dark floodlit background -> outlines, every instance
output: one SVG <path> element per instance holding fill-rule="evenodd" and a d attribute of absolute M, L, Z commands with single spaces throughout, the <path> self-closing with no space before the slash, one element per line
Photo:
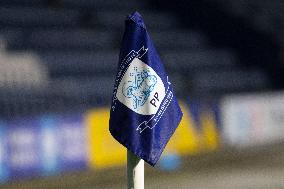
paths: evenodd
<path fill-rule="evenodd" d="M 149 32 L 165 66 L 180 102 L 184 115 L 182 122 L 167 147 L 156 168 L 146 165 L 145 188 L 182 189 L 192 188 L 197 189 L 215 188 L 220 189 L 244 189 L 284 188 L 284 48 L 284 0 L 183 0 L 179 1 L 161 0 L 146 1 L 122 0 L 0 0 L 0 184 L 0 188 L 23 189 L 45 188 L 54 189 L 111 189 L 126 188 L 126 151 L 108 133 L 109 109 L 118 60 L 119 48 L 123 33 L 125 16 L 137 9 L 144 18 Z"/>

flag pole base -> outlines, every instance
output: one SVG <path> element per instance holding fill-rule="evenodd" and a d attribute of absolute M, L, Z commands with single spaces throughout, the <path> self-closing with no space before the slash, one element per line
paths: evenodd
<path fill-rule="evenodd" d="M 144 189 L 144 160 L 141 159 L 128 150 L 127 151 L 127 177 L 128 189 Z"/>

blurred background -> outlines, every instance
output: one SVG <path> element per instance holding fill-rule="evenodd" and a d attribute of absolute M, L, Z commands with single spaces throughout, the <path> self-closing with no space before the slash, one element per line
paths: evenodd
<path fill-rule="evenodd" d="M 267 188 L 279 189 L 284 187 L 284 13 L 284 0 L 182 0 L 178 1 L 162 0 L 143 1 L 133 0 L 1 0 L 0 7 L 0 188 L 29 189 L 38 188 L 59 189 L 113 189 L 126 188 L 126 150 L 111 137 L 108 131 L 108 123 L 111 98 L 118 60 L 119 48 L 123 33 L 125 16 L 136 10 L 142 14 L 149 32 L 165 66 L 180 102 L 184 115 L 182 122 L 167 146 L 156 168 L 146 165 L 145 188 L 181 189 L 228 188 L 262 189 Z"/>

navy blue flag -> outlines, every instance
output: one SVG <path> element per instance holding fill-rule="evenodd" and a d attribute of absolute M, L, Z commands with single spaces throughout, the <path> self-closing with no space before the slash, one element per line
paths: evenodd
<path fill-rule="evenodd" d="M 125 25 L 125 29 L 119 59 L 119 65 L 114 87 L 112 103 L 110 113 L 109 130 L 114 138 L 132 152 L 153 166 L 154 166 L 159 159 L 168 141 L 173 134 L 182 118 L 182 113 L 175 96 L 174 97 L 173 89 L 159 57 L 149 36 L 142 18 L 140 14 L 136 12 L 126 18 Z"/>

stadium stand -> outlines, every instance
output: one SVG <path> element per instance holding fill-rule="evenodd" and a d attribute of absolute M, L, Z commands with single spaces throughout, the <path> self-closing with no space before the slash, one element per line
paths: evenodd
<path fill-rule="evenodd" d="M 177 3 L 170 1 L 166 1 L 155 0 L 158 7 L 162 7 L 166 10 L 174 12 L 180 16 L 181 22 L 188 26 L 188 28 L 201 31 L 206 35 L 211 46 L 217 48 L 223 47 L 233 49 L 238 56 L 239 60 L 239 67 L 256 69 L 261 68 L 267 74 L 270 83 L 267 87 L 267 89 L 282 89 L 284 86 L 283 72 L 284 74 L 283 61 L 283 31 L 283 1 L 274 1 L 272 2 L 264 0 L 256 1 L 246 1 L 200 0 L 193 0 L 189 1 L 183 0 Z M 254 19 L 258 17 L 259 15 L 259 19 Z"/>
<path fill-rule="evenodd" d="M 7 8 L 5 7 L 1 7 L 0 10 L 0 24 L 7 26 L 15 27 L 52 27 L 56 26 L 65 27 L 75 26 L 79 24 L 80 14 L 80 12 L 75 10 L 60 10 L 47 8 L 27 7 L 11 7 Z"/>
<path fill-rule="evenodd" d="M 82 50 L 86 49 L 93 50 L 100 49 L 109 48 L 113 46 L 113 35 L 111 33 L 107 33 L 102 31 L 82 30 L 78 29 L 66 30 L 57 30 L 54 29 L 50 30 L 40 30 L 34 31 L 30 33 L 26 40 L 26 44 L 30 49 L 43 50 L 51 51 L 54 50 Z"/>
<path fill-rule="evenodd" d="M 8 51 L 32 51 L 39 56 L 38 63 L 47 68 L 45 72 L 37 70 L 30 71 L 35 75 L 49 78 L 48 86 L 44 90 L 45 95 L 34 94 L 29 90 L 30 95 L 40 96 L 42 102 L 49 104 L 48 96 L 57 95 L 56 100 L 60 101 L 60 98 L 72 99 L 73 103 L 78 101 L 78 107 L 83 103 L 90 104 L 86 100 L 92 101 L 91 105 L 109 104 L 112 92 L 112 85 L 117 65 L 119 48 L 123 27 L 123 21 L 126 15 L 132 11 L 132 7 L 139 7 L 148 27 L 150 34 L 173 81 L 175 90 L 179 98 L 184 98 L 188 95 L 210 94 L 221 95 L 225 92 L 232 92 L 258 90 L 264 90 L 269 88 L 269 80 L 265 72 L 254 71 L 252 67 L 249 71 L 242 68 L 239 57 L 234 48 L 212 46 L 209 38 L 199 29 L 189 29 L 183 26 L 183 20 L 168 11 L 154 9 L 144 2 L 132 1 L 122 1 L 118 3 L 114 1 L 87 0 L 81 1 L 69 0 L 47 1 L 14 1 L 1 1 L 0 14 L 0 35 L 6 42 Z M 2 85 L 3 88 L 10 88 L 9 85 Z M 119 9 L 112 10 L 115 4 Z M 21 69 L 22 75 L 28 75 Z M 68 100 L 61 100 L 68 104 Z"/>

